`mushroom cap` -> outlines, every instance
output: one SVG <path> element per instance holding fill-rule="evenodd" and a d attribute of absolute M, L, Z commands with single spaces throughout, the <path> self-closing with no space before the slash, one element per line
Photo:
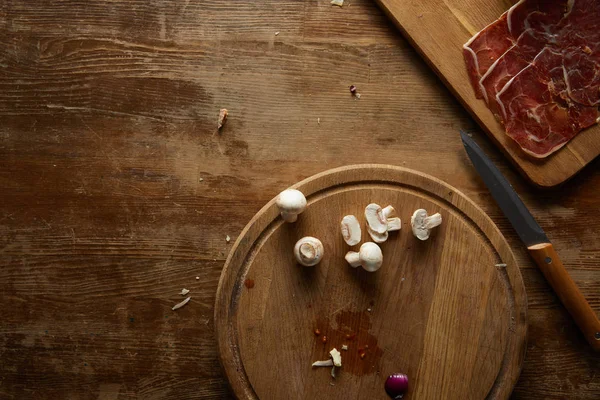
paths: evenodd
<path fill-rule="evenodd" d="M 307 203 L 306 199 L 303 193 L 298 190 L 294 189 L 286 189 L 279 194 L 277 198 L 276 203 L 280 210 L 285 212 L 297 214 L 302 212 L 305 208 Z"/>
<path fill-rule="evenodd" d="M 376 243 L 370 242 L 365 242 L 360 248 L 359 255 L 362 267 L 369 272 L 373 272 L 377 270 L 381 267 L 383 261 L 383 257 L 381 249 Z"/>
<path fill-rule="evenodd" d="M 322 242 L 318 239 L 314 237 L 307 236 L 298 240 L 294 247 L 294 254 L 297 260 L 301 265 L 308 266 L 313 266 L 319 263 L 321 260 L 324 252 L 324 248 Z"/>

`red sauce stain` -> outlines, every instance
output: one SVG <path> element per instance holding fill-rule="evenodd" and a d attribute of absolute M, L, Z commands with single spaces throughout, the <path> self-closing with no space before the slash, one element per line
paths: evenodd
<path fill-rule="evenodd" d="M 254 288 L 255 284 L 254 280 L 249 278 L 244 281 L 244 285 L 249 289 L 250 289 Z"/>
<path fill-rule="evenodd" d="M 322 338 L 322 343 L 327 343 L 327 336 L 324 335 Z"/>
<path fill-rule="evenodd" d="M 327 333 L 327 348 L 334 348 L 341 349 L 345 343 L 348 347 L 348 351 L 342 351 L 343 363 L 343 371 L 358 376 L 376 373 L 379 367 L 379 362 L 383 354 L 383 350 L 378 347 L 378 339 L 369 332 L 371 325 L 370 314 L 366 310 L 362 311 L 352 311 L 344 310 L 335 315 L 336 328 L 334 329 L 332 325 L 328 319 L 319 319 L 316 324 L 322 331 Z M 349 342 L 354 340 L 361 345 L 357 348 Z M 319 345 L 318 351 L 320 355 L 322 351 Z"/>

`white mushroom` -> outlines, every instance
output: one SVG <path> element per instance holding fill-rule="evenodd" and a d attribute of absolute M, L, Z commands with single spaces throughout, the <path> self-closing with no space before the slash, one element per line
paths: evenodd
<path fill-rule="evenodd" d="M 342 218 L 341 224 L 341 232 L 343 237 L 345 241 L 349 246 L 353 246 L 359 243 L 361 239 L 362 234 L 359 222 L 354 215 L 347 215 Z"/>
<path fill-rule="evenodd" d="M 281 213 L 282 218 L 287 222 L 295 222 L 297 219 L 297 215 L 303 212 L 307 204 L 306 199 L 303 193 L 295 189 L 286 189 L 278 195 L 276 203 Z"/>
<path fill-rule="evenodd" d="M 306 266 L 313 266 L 319 263 L 323 257 L 324 249 L 322 242 L 318 239 L 313 237 L 308 236 L 301 239 L 295 244 L 294 249 L 294 254 L 296 259 L 301 265 Z"/>
<path fill-rule="evenodd" d="M 361 266 L 367 271 L 372 272 L 377 271 L 381 266 L 383 261 L 383 257 L 381 249 L 376 243 L 370 242 L 366 242 L 361 245 L 359 252 L 348 252 L 345 257 L 346 261 L 354 268 Z"/>
<path fill-rule="evenodd" d="M 387 225 L 388 229 L 387 230 L 388 232 L 392 231 L 396 231 L 401 230 L 401 222 L 400 218 L 396 217 L 392 218 L 388 218 L 387 221 Z"/>
<path fill-rule="evenodd" d="M 393 231 L 401 230 L 401 220 L 397 217 L 395 217 L 395 210 L 393 206 L 389 205 L 382 209 L 379 205 L 373 203 L 368 205 L 364 212 L 367 219 L 367 231 L 375 243 L 384 243 L 388 238 L 388 232 Z"/>
<path fill-rule="evenodd" d="M 333 361 L 334 366 L 339 367 L 343 366 L 342 365 L 342 361 L 341 354 L 336 348 L 334 348 L 329 352 L 331 357 L 331 358 Z"/>
<path fill-rule="evenodd" d="M 387 224 L 386 219 L 383 214 L 381 206 L 374 203 L 370 203 L 365 209 L 365 216 L 368 225 L 371 230 L 375 232 L 380 234 L 384 234 L 387 230 Z"/>
<path fill-rule="evenodd" d="M 391 217 L 395 216 L 395 210 L 393 206 L 389 205 L 382 209 L 382 214 L 385 219 L 389 219 Z"/>
<path fill-rule="evenodd" d="M 428 239 L 430 234 L 430 230 L 438 226 L 442 223 L 442 218 L 439 213 L 433 214 L 435 215 L 428 216 L 427 211 L 423 209 L 417 209 L 413 214 L 411 218 L 411 223 L 413 234 L 419 239 L 423 241 Z"/>
<path fill-rule="evenodd" d="M 385 242 L 388 238 L 388 233 L 387 231 L 382 234 L 378 233 L 374 231 L 367 224 L 367 231 L 375 243 L 381 243 Z"/>

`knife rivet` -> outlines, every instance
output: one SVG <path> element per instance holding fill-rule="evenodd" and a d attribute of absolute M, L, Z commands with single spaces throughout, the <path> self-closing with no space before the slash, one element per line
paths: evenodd
<path fill-rule="evenodd" d="M 550 257 L 546 257 L 544 261 L 545 261 L 546 264 L 551 264 L 552 262 L 552 258 Z"/>
<path fill-rule="evenodd" d="M 595 340 L 600 340 L 600 332 L 596 332 L 594 336 Z"/>

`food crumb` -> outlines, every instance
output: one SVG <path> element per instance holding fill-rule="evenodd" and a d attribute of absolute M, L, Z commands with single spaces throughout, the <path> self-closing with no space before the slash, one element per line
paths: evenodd
<path fill-rule="evenodd" d="M 337 6 L 342 7 L 344 3 L 344 0 L 331 0 L 330 4 L 333 5 Z"/>
<path fill-rule="evenodd" d="M 226 242 L 229 243 L 231 239 L 229 235 L 227 235 L 226 238 Z"/>
<path fill-rule="evenodd" d="M 342 350 L 347 351 L 348 350 L 348 346 L 346 345 L 342 345 Z"/>
<path fill-rule="evenodd" d="M 278 30 L 276 33 L 275 31 L 275 36 L 278 36 L 280 32 Z"/>
<path fill-rule="evenodd" d="M 367 354 L 363 352 L 361 353 L 360 354 L 360 358 L 363 359 L 364 359 L 366 355 Z"/>
<path fill-rule="evenodd" d="M 507 264 L 503 263 L 498 263 L 500 264 L 495 264 L 495 267 L 503 268 L 507 267 Z"/>
<path fill-rule="evenodd" d="M 314 334 L 317 336 L 319 336 L 321 333 L 319 329 L 318 328 L 314 330 Z"/>
<path fill-rule="evenodd" d="M 218 123 L 218 130 L 220 130 L 223 126 L 228 116 L 228 110 L 224 108 L 222 109 L 220 109 Z"/>
<path fill-rule="evenodd" d="M 322 342 L 325 343 L 327 342 L 327 336 L 324 335 L 322 338 Z"/>
<path fill-rule="evenodd" d="M 350 93 L 355 94 L 357 89 L 355 85 L 352 85 L 349 87 Z"/>
<path fill-rule="evenodd" d="M 203 178 L 199 178 L 199 182 L 203 182 L 205 180 Z"/>
<path fill-rule="evenodd" d="M 355 96 L 355 97 L 358 101 L 361 97 L 361 94 L 360 93 L 356 93 Z"/>
<path fill-rule="evenodd" d="M 186 298 L 186 299 L 172 307 L 173 312 L 174 311 L 184 306 L 191 300 L 191 296 L 189 297 Z"/>
<path fill-rule="evenodd" d="M 320 126 L 320 118 L 317 118 L 317 122 Z"/>
<path fill-rule="evenodd" d="M 199 276 L 196 276 L 196 280 L 199 280 L 200 279 Z"/>
<path fill-rule="evenodd" d="M 404 276 L 401 280 L 402 282 L 406 280 L 405 279 Z"/>
<path fill-rule="evenodd" d="M 332 386 L 334 386 L 336 385 L 332 382 L 330 382 L 331 387 Z"/>
<path fill-rule="evenodd" d="M 370 308 L 368 308 L 367 311 L 370 312 L 373 310 Z"/>
<path fill-rule="evenodd" d="M 185 295 L 189 293 L 191 291 L 185 288 L 183 288 L 180 293 L 181 295 Z"/>

